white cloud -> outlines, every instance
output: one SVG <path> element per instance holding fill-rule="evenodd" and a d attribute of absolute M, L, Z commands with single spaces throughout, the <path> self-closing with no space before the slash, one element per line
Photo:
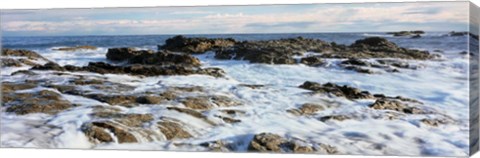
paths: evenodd
<path fill-rule="evenodd" d="M 302 12 L 289 12 L 287 9 L 284 13 L 260 14 L 256 14 L 250 13 L 246 10 L 236 13 L 216 13 L 212 10 L 204 11 L 200 10 L 171 11 L 170 14 L 208 14 L 200 17 L 176 19 L 157 19 L 137 20 L 127 19 L 105 20 L 89 20 L 83 16 L 70 13 L 68 15 L 74 17 L 69 20 L 61 21 L 16 20 L 10 18 L 2 24 L 2 30 L 9 32 L 40 32 L 44 31 L 55 32 L 70 32 L 75 31 L 80 32 L 84 31 L 89 32 L 93 30 L 112 30 L 121 31 L 127 29 L 131 32 L 137 30 L 140 32 L 151 31 L 151 34 L 164 33 L 233 33 L 256 32 L 299 32 L 303 31 L 310 32 L 329 30 L 335 30 L 335 26 L 341 25 L 346 26 L 350 25 L 354 26 L 360 23 L 369 24 L 384 25 L 389 28 L 397 28 L 394 26 L 387 26 L 391 23 L 404 23 L 408 24 L 417 23 L 430 23 L 435 22 L 442 23 L 468 23 L 468 13 L 465 9 L 469 3 L 450 3 L 448 6 L 443 3 L 410 3 L 405 5 L 399 4 L 388 6 L 369 6 L 365 5 L 357 6 L 339 5 L 328 8 L 322 8 L 306 10 Z M 293 30 L 287 26 L 279 25 L 284 27 L 273 29 L 264 29 L 246 27 L 250 24 L 260 23 L 269 24 L 294 23 L 299 23 L 301 22 L 308 22 L 313 24 L 301 30 Z M 14 16 L 23 16 L 20 14 Z M 436 28 L 430 26 L 427 28 Z M 417 13 L 411 14 L 412 11 Z"/>

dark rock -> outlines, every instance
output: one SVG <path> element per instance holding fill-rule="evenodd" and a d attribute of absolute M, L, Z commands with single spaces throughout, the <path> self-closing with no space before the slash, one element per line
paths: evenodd
<path fill-rule="evenodd" d="M 166 98 L 164 98 L 161 96 L 141 96 L 136 99 L 136 102 L 142 104 L 159 104 L 164 100 L 166 100 Z"/>
<path fill-rule="evenodd" d="M 4 56 L 15 56 L 26 57 L 31 60 L 41 60 L 48 61 L 48 59 L 47 59 L 35 52 L 28 50 L 20 50 L 6 49 L 2 49 L 2 51 L 1 55 Z"/>
<path fill-rule="evenodd" d="M 370 66 L 370 63 L 360 60 L 361 59 L 351 58 L 353 59 L 349 59 L 341 62 L 341 64 L 347 65 L 351 65 L 364 66 Z"/>
<path fill-rule="evenodd" d="M 326 108 L 321 105 L 310 103 L 306 103 L 301 106 L 301 107 L 297 109 L 291 109 L 286 111 L 288 112 L 298 116 L 305 115 L 314 115 L 316 112 L 324 110 Z"/>
<path fill-rule="evenodd" d="M 247 87 L 252 89 L 256 89 L 260 88 L 265 87 L 265 85 L 261 85 L 251 84 L 239 84 L 239 86 Z"/>
<path fill-rule="evenodd" d="M 2 58 L 1 61 L 1 66 L 6 67 L 21 67 L 22 65 L 23 64 L 19 61 L 14 59 L 8 58 Z"/>
<path fill-rule="evenodd" d="M 49 62 L 44 65 L 40 65 L 32 67 L 33 70 L 49 70 L 62 71 L 66 71 L 66 69 L 65 68 L 61 66 L 56 63 L 52 62 Z"/>
<path fill-rule="evenodd" d="M 360 73 L 372 74 L 376 73 L 375 72 L 369 69 L 367 69 L 357 66 L 345 66 L 344 68 L 348 70 L 352 70 Z"/>
<path fill-rule="evenodd" d="M 465 36 L 470 34 L 467 32 L 459 32 L 451 31 L 449 34 L 449 36 Z"/>
<path fill-rule="evenodd" d="M 159 128 L 162 133 L 163 133 L 167 140 L 191 138 L 192 136 L 191 134 L 183 129 L 184 125 L 181 124 L 170 120 L 165 120 L 164 118 L 164 120 L 159 122 L 158 125 Z"/>
<path fill-rule="evenodd" d="M 162 49 L 179 52 L 193 53 L 195 54 L 204 53 L 207 51 L 214 51 L 214 50 L 226 48 L 234 45 L 235 44 L 235 40 L 228 38 L 230 39 L 218 39 L 196 38 L 189 38 L 179 35 L 180 36 L 175 36 L 166 40 L 165 45 L 159 47 L 159 50 L 164 50 Z"/>
<path fill-rule="evenodd" d="M 399 101 L 391 99 L 377 99 L 374 104 L 369 105 L 369 107 L 378 110 L 391 110 L 401 112 L 408 114 L 425 114 L 426 112 L 418 108 L 414 107 L 410 107 L 403 103 Z"/>
<path fill-rule="evenodd" d="M 422 36 L 418 34 L 411 37 L 413 39 L 421 38 Z"/>
<path fill-rule="evenodd" d="M 261 152 L 282 152 L 305 153 L 310 153 L 320 151 L 327 151 L 328 154 L 337 153 L 336 148 L 328 145 L 319 145 L 320 148 L 318 149 L 313 148 L 312 146 L 301 140 L 297 139 L 290 139 L 284 138 L 279 135 L 270 133 L 259 133 L 261 134 L 256 134 L 250 143 L 248 147 L 248 151 Z"/>
<path fill-rule="evenodd" d="M 7 102 L 5 103 L 10 105 L 6 110 L 6 112 L 11 112 L 15 113 L 19 115 L 23 115 L 33 113 L 38 113 L 55 114 L 64 110 L 74 107 L 70 102 L 65 100 L 57 93 L 52 91 L 47 90 L 43 90 L 38 92 L 32 93 L 12 93 L 6 95 L 13 95 L 12 100 L 2 100 Z"/>
<path fill-rule="evenodd" d="M 301 59 L 300 62 L 300 63 L 311 66 L 320 66 L 325 64 L 325 61 L 319 57 L 317 56 L 309 56 L 311 57 L 306 57 Z"/>
<path fill-rule="evenodd" d="M 109 48 L 107 53 L 106 55 L 107 59 L 114 61 L 121 61 L 128 60 L 138 55 L 143 54 L 153 54 L 153 52 L 151 51 L 146 51 L 144 50 L 138 51 L 134 48 Z"/>
<path fill-rule="evenodd" d="M 67 47 L 63 47 L 55 49 L 52 50 L 63 51 L 70 51 L 85 50 L 95 50 L 98 48 L 94 46 L 84 45 L 85 46 L 81 46 Z"/>
<path fill-rule="evenodd" d="M 328 116 L 324 116 L 319 118 L 320 121 L 325 122 L 331 120 L 343 121 L 346 120 L 351 119 L 350 117 L 343 115 L 330 115 Z"/>
<path fill-rule="evenodd" d="M 305 83 L 300 86 L 300 88 L 311 90 L 317 93 L 325 93 L 332 94 L 338 97 L 344 97 L 348 99 L 370 99 L 375 98 L 367 91 L 362 91 L 356 88 L 351 87 L 344 85 L 345 86 L 341 86 L 331 83 L 327 83 L 322 85 L 318 83 L 314 82 L 306 81 Z"/>
<path fill-rule="evenodd" d="M 156 65 L 179 65 L 192 66 L 196 67 L 197 66 L 201 66 L 201 63 L 199 59 L 188 54 L 170 53 L 172 52 L 161 51 L 163 52 L 151 53 L 142 53 L 139 55 L 134 56 L 131 58 L 129 58 L 129 63 L 132 64 L 137 64 Z"/>

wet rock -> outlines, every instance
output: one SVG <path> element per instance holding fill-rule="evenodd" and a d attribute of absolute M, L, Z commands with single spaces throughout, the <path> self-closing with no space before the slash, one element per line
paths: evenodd
<path fill-rule="evenodd" d="M 123 61 L 128 60 L 138 55 L 143 54 L 153 54 L 153 51 L 137 50 L 134 48 L 109 48 L 107 52 L 106 56 L 108 60 L 117 61 Z"/>
<path fill-rule="evenodd" d="M 413 39 L 417 39 L 422 37 L 422 36 L 418 34 L 411 37 Z"/>
<path fill-rule="evenodd" d="M 424 118 L 426 119 L 421 119 L 420 122 L 427 125 L 434 127 L 438 127 L 438 126 L 450 123 L 451 121 L 444 119 L 430 119 Z"/>
<path fill-rule="evenodd" d="M 179 52 L 193 53 L 195 54 L 204 53 L 207 51 L 212 51 L 218 49 L 226 48 L 234 45 L 235 44 L 235 40 L 229 38 L 227 39 L 218 39 L 196 38 L 189 38 L 179 35 L 180 36 L 175 36 L 166 40 L 165 45 L 159 47 L 159 50 L 164 50 L 162 49 Z"/>
<path fill-rule="evenodd" d="M 220 111 L 226 114 L 234 116 L 243 115 L 246 113 L 245 111 L 233 109 L 224 109 L 220 110 Z"/>
<path fill-rule="evenodd" d="M 33 113 L 38 113 L 55 114 L 64 110 L 74 107 L 69 101 L 62 99 L 61 95 L 55 92 L 47 90 L 42 90 L 42 91 L 31 93 L 20 93 L 8 94 L 13 95 L 13 99 L 6 103 L 10 105 L 6 108 L 6 112 L 10 112 L 15 113 L 19 115 L 23 115 Z"/>
<path fill-rule="evenodd" d="M 432 59 L 437 57 L 437 55 L 431 54 L 427 51 L 422 51 L 418 50 L 408 49 L 400 47 L 384 38 L 378 37 L 367 37 L 369 38 L 361 39 L 356 41 L 351 45 L 342 50 L 326 53 L 322 54 L 321 57 L 326 58 L 363 58 L 361 59 L 370 58 L 393 58 L 406 59 L 425 60 Z"/>
<path fill-rule="evenodd" d="M 196 118 L 198 118 L 204 121 L 209 124 L 214 125 L 216 124 L 209 120 L 208 119 L 208 118 L 201 113 L 195 110 L 183 108 L 173 107 L 167 107 L 168 110 L 173 110 L 178 112 L 187 114 Z"/>
<path fill-rule="evenodd" d="M 377 110 L 391 110 L 401 112 L 408 114 L 423 114 L 427 112 L 415 107 L 410 107 L 403 103 L 399 101 L 390 99 L 377 99 L 374 104 L 369 105 L 369 107 Z"/>
<path fill-rule="evenodd" d="M 298 116 L 305 115 L 314 115 L 316 112 L 321 111 L 325 109 L 322 105 L 311 103 L 306 103 L 301 106 L 301 107 L 297 109 L 291 109 L 286 111 L 288 112 Z"/>
<path fill-rule="evenodd" d="M 136 99 L 136 102 L 142 104 L 160 104 L 164 99 L 163 97 L 159 96 L 141 96 Z"/>
<path fill-rule="evenodd" d="M 71 81 L 70 82 L 76 85 L 85 85 L 100 84 L 104 84 L 104 81 L 103 80 L 93 79 L 77 78 Z"/>
<path fill-rule="evenodd" d="M 54 49 L 52 50 L 63 51 L 71 51 L 86 50 L 95 50 L 98 48 L 94 46 L 84 45 L 82 46 L 67 47 L 63 47 Z"/>
<path fill-rule="evenodd" d="M 212 108 L 213 106 L 209 100 L 209 98 L 207 97 L 187 97 L 182 103 L 187 107 L 193 109 L 202 110 L 206 110 Z"/>
<path fill-rule="evenodd" d="M 22 75 L 33 76 L 38 74 L 34 72 L 29 70 L 18 70 L 20 71 L 16 71 L 11 74 L 12 76 L 17 75 Z"/>
<path fill-rule="evenodd" d="M 300 55 L 307 51 L 318 52 L 322 52 L 331 48 L 330 43 L 325 42 L 320 40 L 312 39 L 307 39 L 299 37 L 300 38 L 281 39 L 277 40 L 259 41 L 251 41 L 237 42 L 234 46 L 227 49 L 216 50 L 215 58 L 220 59 L 228 60 L 232 59 L 237 60 L 247 60 L 253 63 L 278 64 L 296 64 L 295 59 L 291 56 L 296 55 Z M 304 61 L 314 61 L 317 59 L 311 59 L 309 58 Z"/>
<path fill-rule="evenodd" d="M 342 121 L 346 120 L 351 119 L 350 117 L 343 115 L 330 115 L 328 116 L 324 116 L 319 118 L 320 121 L 324 122 L 332 120 Z"/>
<path fill-rule="evenodd" d="M 1 58 L 1 66 L 6 67 L 21 67 L 22 65 L 22 63 L 17 60 L 9 58 Z"/>
<path fill-rule="evenodd" d="M 218 116 L 214 116 L 217 117 L 223 120 L 224 122 L 232 124 L 233 123 L 238 123 L 242 121 L 240 120 L 228 117 L 222 116 L 216 115 Z"/>
<path fill-rule="evenodd" d="M 161 132 L 163 133 L 167 140 L 191 138 L 192 136 L 191 134 L 183 129 L 184 125 L 181 124 L 171 120 L 165 120 L 158 122 L 158 126 Z"/>
<path fill-rule="evenodd" d="M 253 89 L 256 89 L 261 88 L 266 86 L 264 85 L 250 84 L 239 84 L 239 86 L 246 87 Z"/>
<path fill-rule="evenodd" d="M 308 57 L 305 57 L 300 60 L 300 63 L 311 66 L 320 66 L 325 64 L 325 61 L 321 58 L 317 56 L 312 56 Z"/>
<path fill-rule="evenodd" d="M 3 48 L 2 51 L 1 55 L 4 56 L 12 56 L 25 57 L 31 60 L 41 60 L 48 61 L 47 59 L 35 52 L 34 51 L 26 50 L 18 49 L 20 50 L 7 49 Z"/>
<path fill-rule="evenodd" d="M 199 145 L 207 148 L 211 150 L 209 151 L 223 151 L 221 152 L 232 151 L 234 149 L 234 145 L 233 145 L 221 140 L 216 140 L 218 141 L 214 141 L 201 143 Z"/>
<path fill-rule="evenodd" d="M 61 66 L 56 63 L 53 62 L 49 62 L 43 65 L 38 65 L 33 67 L 32 69 L 35 70 L 49 70 L 62 71 L 66 71 L 66 69 L 65 68 Z"/>
<path fill-rule="evenodd" d="M 310 153 L 318 151 L 318 150 L 314 148 L 310 145 L 301 140 L 297 139 L 290 139 L 284 138 L 279 135 L 270 133 L 259 133 L 261 134 L 256 134 L 250 143 L 248 147 L 249 152 L 250 151 L 259 152 L 282 152 L 305 153 Z"/>
<path fill-rule="evenodd" d="M 137 64 L 156 65 L 179 65 L 192 66 L 196 67 L 201 65 L 201 63 L 199 59 L 188 54 L 175 53 L 164 51 L 160 51 L 162 52 L 152 53 L 141 53 L 140 55 L 136 55 L 129 59 L 129 63 L 132 64 Z"/>
<path fill-rule="evenodd" d="M 376 73 L 370 69 L 363 68 L 358 66 L 346 66 L 344 67 L 346 70 L 350 70 L 355 71 L 359 73 L 372 74 Z"/>
<path fill-rule="evenodd" d="M 248 149 L 250 151 L 269 152 L 281 152 L 285 150 L 281 149 L 286 146 L 290 146 L 290 144 L 285 139 L 278 135 L 270 133 L 262 133 L 254 136 L 253 140 L 250 143 Z"/>
<path fill-rule="evenodd" d="M 387 34 L 392 34 L 394 36 L 408 36 L 417 35 L 424 34 L 425 32 L 420 30 L 417 30 L 413 31 L 407 31 L 391 32 L 387 32 Z"/>
<path fill-rule="evenodd" d="M 459 32 L 451 31 L 450 33 L 449 31 L 449 36 L 465 36 L 469 34 L 468 32 Z"/>
<path fill-rule="evenodd" d="M 31 83 L 22 83 L 6 82 L 2 82 L 1 86 L 2 88 L 2 93 L 13 92 L 19 90 L 31 89 L 37 87 L 37 84 Z"/>
<path fill-rule="evenodd" d="M 201 68 L 193 67 L 178 65 L 162 66 L 154 65 L 146 65 L 136 64 L 124 66 L 117 66 L 102 62 L 91 62 L 86 66 L 80 67 L 69 65 L 62 67 L 55 63 L 51 62 L 41 66 L 37 66 L 32 68 L 34 70 L 46 70 L 69 71 L 85 71 L 98 73 L 103 74 L 124 74 L 137 75 L 148 76 L 171 75 L 183 75 L 200 74 L 209 75 L 215 77 L 224 77 L 224 71 L 218 68 Z"/>
<path fill-rule="evenodd" d="M 363 61 L 359 59 L 353 58 L 346 60 L 341 62 L 341 64 L 345 65 L 349 65 L 364 66 L 370 66 L 370 63 Z"/>
<path fill-rule="evenodd" d="M 114 142 L 114 140 L 118 140 L 118 143 L 131 143 L 140 142 L 134 135 L 140 135 L 146 138 L 148 137 L 148 130 L 141 128 L 145 123 L 153 121 L 153 116 L 150 114 L 126 114 L 114 112 L 107 112 L 103 111 L 93 113 L 92 116 L 103 118 L 107 118 L 111 120 L 99 121 L 95 121 L 88 123 L 82 125 L 81 129 L 90 140 L 95 143 L 99 143 Z"/>
<path fill-rule="evenodd" d="M 137 98 L 136 96 L 126 95 L 112 95 L 94 94 L 88 94 L 84 96 L 86 97 L 110 104 L 111 105 L 118 105 L 128 107 L 132 107 L 137 105 Z"/>
<path fill-rule="evenodd" d="M 82 125 L 81 129 L 90 140 L 91 141 L 97 143 L 103 143 L 114 142 L 115 139 L 117 139 L 119 144 L 120 143 L 133 143 L 138 142 L 138 141 L 135 136 L 131 133 L 130 133 L 125 129 L 121 128 L 121 126 L 116 123 L 108 121 L 104 121 L 106 122 L 93 122 Z M 113 133 L 116 138 L 114 139 L 110 133 L 110 132 Z"/>
<path fill-rule="evenodd" d="M 348 99 L 371 99 L 375 97 L 372 95 L 367 91 L 362 91 L 359 89 L 347 86 L 346 85 L 342 86 L 337 85 L 332 83 L 321 84 L 314 82 L 313 82 L 308 81 L 298 87 L 305 89 L 313 91 L 317 93 L 325 93 L 334 95 L 338 97 L 344 97 Z"/>

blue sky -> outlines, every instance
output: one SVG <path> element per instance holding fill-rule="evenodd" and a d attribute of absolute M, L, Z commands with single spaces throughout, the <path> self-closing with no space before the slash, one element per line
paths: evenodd
<path fill-rule="evenodd" d="M 167 7 L 145 8 L 115 8 L 93 9 L 62 9 L 40 10 L 2 10 L 0 15 L 2 36 L 44 36 L 67 35 L 122 35 L 145 34 L 200 34 L 223 33 L 291 33 L 314 32 L 376 32 L 410 30 L 443 31 L 466 31 L 468 26 L 468 2 L 423 2 L 421 3 L 385 3 L 329 4 L 274 5 L 248 6 L 222 6 L 200 7 Z"/>

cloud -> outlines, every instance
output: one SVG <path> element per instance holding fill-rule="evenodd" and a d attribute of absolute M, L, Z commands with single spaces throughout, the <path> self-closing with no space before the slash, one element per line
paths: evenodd
<path fill-rule="evenodd" d="M 47 35 L 56 35 L 64 33 L 83 35 L 91 33 L 126 34 L 175 34 L 182 33 L 186 34 L 199 33 L 272 33 L 291 32 L 358 31 L 381 31 L 394 29 L 405 30 L 410 29 L 449 30 L 458 29 L 465 24 L 465 30 L 468 23 L 468 13 L 463 9 L 467 7 L 469 3 L 457 2 L 449 3 L 421 3 L 361 4 L 322 4 L 305 7 L 295 5 L 290 8 L 287 4 L 282 6 L 283 12 L 268 12 L 269 9 L 278 9 L 278 7 L 268 6 L 247 7 L 243 6 L 228 6 L 212 8 L 206 7 L 186 7 L 182 8 L 176 7 L 150 8 L 105 9 L 59 10 L 37 10 L 32 12 L 22 13 L 24 11 L 12 11 L 2 12 L 2 23 L 1 28 L 5 35 L 20 34 Z M 435 23 L 435 26 L 428 26 Z M 257 10 L 263 8 L 261 12 Z"/>

